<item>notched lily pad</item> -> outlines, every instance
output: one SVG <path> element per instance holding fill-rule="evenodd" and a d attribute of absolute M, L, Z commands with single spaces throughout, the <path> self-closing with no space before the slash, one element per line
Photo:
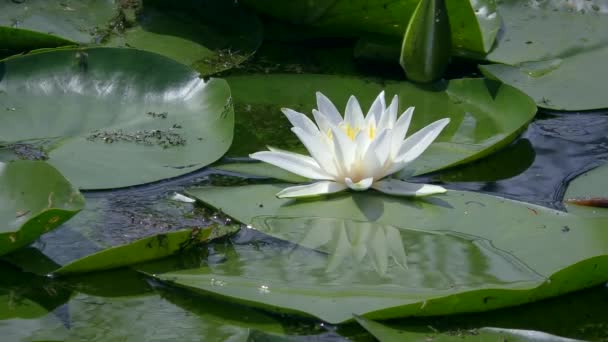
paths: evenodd
<path fill-rule="evenodd" d="M 0 255 L 8 253 L 26 245 L 34 241 L 42 234 L 49 232 L 68 220 L 84 207 L 84 199 L 77 189 L 72 186 L 55 168 L 43 162 L 37 161 L 17 161 L 5 164 L 0 162 Z"/>
<path fill-rule="evenodd" d="M 365 112 L 381 90 L 385 91 L 388 102 L 395 94 L 399 95 L 401 113 L 410 106 L 415 107 L 410 134 L 438 119 L 449 117 L 452 121 L 424 154 L 411 165 L 417 175 L 468 162 L 485 156 L 512 141 L 536 113 L 536 107 L 530 98 L 513 88 L 499 83 L 480 79 L 453 80 L 436 88 L 431 87 L 425 88 L 406 82 L 383 82 L 354 77 L 322 75 L 295 75 L 279 74 L 265 75 L 232 76 L 227 78 L 234 96 L 237 113 L 235 126 L 238 137 L 247 137 L 234 142 L 227 155 L 242 156 L 265 149 L 268 145 L 298 152 L 305 151 L 289 128 L 290 124 L 280 111 L 281 106 L 308 113 L 316 107 L 315 92 L 320 91 L 329 97 L 341 111 L 351 94 L 360 99 Z"/>
<path fill-rule="evenodd" d="M 28 55 L 10 59 L 0 63 L 0 68 L 3 72 L 0 81 L 0 108 L 7 108 L 0 115 L 0 159 L 44 159 L 57 168 L 80 188 L 93 189 L 115 188 L 151 182 L 184 174 L 207 165 L 222 156 L 231 144 L 233 132 L 233 107 L 229 88 L 225 81 L 218 79 L 202 80 L 194 70 L 158 55 L 133 49 L 94 48 L 90 49 L 65 49 Z"/>
<path fill-rule="evenodd" d="M 156 275 L 161 279 L 197 292 L 216 295 L 249 305 L 314 316 L 332 323 L 340 323 L 351 319 L 353 313 L 379 319 L 413 316 L 441 315 L 462 312 L 483 311 L 526 303 L 599 284 L 608 280 L 608 238 L 605 219 L 590 219 L 534 205 L 471 192 L 448 191 L 445 195 L 416 200 L 392 197 L 369 191 L 362 193 L 348 193 L 318 200 L 300 201 L 277 199 L 275 195 L 284 185 L 252 185 L 232 188 L 210 187 L 189 190 L 190 195 L 263 232 L 301 246 L 292 248 L 260 247 L 255 251 L 238 245 L 224 263 Z M 553 253 L 566 248 L 570 253 Z M 252 267 L 236 267 L 245 262 Z"/>

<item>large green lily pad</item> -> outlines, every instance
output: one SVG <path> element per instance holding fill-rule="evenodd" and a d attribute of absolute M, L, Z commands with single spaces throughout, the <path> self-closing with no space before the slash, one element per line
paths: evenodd
<path fill-rule="evenodd" d="M 18 161 L 5 164 L 0 162 L 0 255 L 8 253 L 24 246 L 36 240 L 39 236 L 54 229 L 69 219 L 84 207 L 84 199 L 77 189 L 72 186 L 55 168 L 43 162 L 35 161 Z"/>
<path fill-rule="evenodd" d="M 603 90 L 602 81 L 608 77 L 608 46 L 580 53 L 569 57 L 536 62 L 529 62 L 514 66 L 499 64 L 481 65 L 480 70 L 488 77 L 496 79 L 513 86 L 531 96 L 540 107 L 558 110 L 565 110 L 569 111 L 608 108 L 608 101 Z M 608 16 L 604 19 L 608 22 Z"/>
<path fill-rule="evenodd" d="M 88 189 L 116 188 L 151 182 L 181 175 L 200 168 L 220 158 L 231 144 L 233 132 L 233 112 L 230 91 L 226 82 L 220 79 L 203 80 L 191 69 L 159 55 L 132 49 L 95 48 L 58 50 L 12 58 L 0 63 L 0 107 L 5 108 L 0 114 L 0 145 L 11 153 L 0 153 L 0 160 L 15 159 L 46 159 L 78 187 Z"/>
<path fill-rule="evenodd" d="M 328 34 L 347 36 L 355 36 L 368 33 L 379 34 L 402 38 L 409 20 L 419 0 L 394 0 L 372 3 L 362 0 L 345 0 L 323 1 L 296 0 L 287 2 L 278 0 L 245 0 L 244 3 L 260 12 L 280 20 L 312 26 L 317 31 L 322 31 Z M 463 0 L 459 1 L 446 1 L 447 5 L 453 34 L 452 38 L 454 47 L 461 50 L 468 50 L 483 54 L 490 49 L 500 26 L 500 19 L 495 10 L 496 4 L 492 1 L 476 1 Z"/>
<path fill-rule="evenodd" d="M 408 82 L 379 82 L 372 80 L 346 76 L 316 75 L 261 75 L 233 76 L 227 78 L 235 100 L 235 108 L 237 112 L 235 133 L 239 138 L 232 146 L 227 155 L 243 156 L 256 151 L 263 150 L 269 145 L 299 152 L 303 151 L 298 139 L 289 129 L 290 124 L 280 111 L 281 106 L 308 113 L 316 107 L 315 92 L 320 91 L 326 95 L 340 108 L 344 108 L 349 96 L 354 95 L 360 100 L 365 112 L 380 91 L 384 89 L 388 102 L 394 94 L 399 95 L 401 113 L 409 106 L 415 106 L 411 133 L 440 118 L 451 117 L 451 122 L 439 137 L 422 156 L 411 165 L 416 174 L 421 174 L 474 160 L 487 155 L 511 142 L 525 125 L 531 120 L 536 112 L 536 107 L 528 97 L 511 87 L 480 79 L 453 80 L 437 88 L 424 88 Z"/>
<path fill-rule="evenodd" d="M 502 63 L 479 67 L 486 76 L 496 78 L 521 90 L 532 97 L 540 107 L 561 110 L 588 110 L 608 107 L 608 103 L 600 81 L 608 77 L 608 37 L 605 33 L 608 29 L 608 7 L 598 1 L 527 1 L 507 0 L 498 4 L 499 12 L 504 19 L 505 27 L 497 40 L 495 48 L 486 56 L 486 60 Z"/>
<path fill-rule="evenodd" d="M 284 185 L 253 185 L 233 188 L 209 187 L 189 190 L 190 195 L 265 233 L 300 245 L 307 248 L 278 249 L 270 247 L 231 258 L 222 264 L 162 274 L 157 277 L 186 288 L 261 307 L 309 315 L 334 323 L 350 320 L 353 313 L 380 319 L 396 317 L 437 315 L 487 310 L 521 304 L 595 285 L 608 280 L 608 236 L 605 229 L 606 219 L 586 219 L 570 214 L 534 205 L 476 193 L 456 191 L 423 200 L 411 200 L 386 196 L 375 192 L 349 193 L 314 201 L 281 200 L 274 196 Z M 240 267 L 246 261 L 248 268 Z"/>

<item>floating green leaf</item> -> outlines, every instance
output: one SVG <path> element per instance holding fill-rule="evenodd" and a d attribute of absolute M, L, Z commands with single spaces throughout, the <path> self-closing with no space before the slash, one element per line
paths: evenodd
<path fill-rule="evenodd" d="M 497 64 L 480 66 L 481 71 L 489 77 L 498 79 L 523 91 L 532 97 L 540 107 L 561 110 L 588 110 L 608 107 L 608 103 L 600 81 L 608 77 L 608 37 L 605 33 L 608 29 L 608 8 L 595 1 L 525 1 L 509 0 L 499 3 L 499 11 L 505 20 L 504 33 L 498 37 L 496 46 L 485 58 L 490 61 L 506 64 Z"/>
<path fill-rule="evenodd" d="M 41 235 L 54 229 L 69 219 L 84 207 L 84 198 L 58 171 L 51 166 L 43 162 L 33 161 L 18 161 L 5 164 L 0 162 L 0 256 L 27 245 L 35 240 Z"/>
<path fill-rule="evenodd" d="M 551 109 L 572 111 L 608 108 L 608 101 L 601 81 L 608 78 L 608 46 L 601 48 L 579 53 L 562 59 L 553 59 L 544 61 L 523 63 L 515 66 L 497 64 L 481 65 L 480 70 L 488 77 L 496 79 L 519 89 L 533 98 L 538 106 Z"/>
<path fill-rule="evenodd" d="M 474 160 L 487 155 L 512 141 L 519 132 L 534 116 L 537 109 L 529 98 L 513 88 L 482 79 L 471 79 L 453 80 L 437 89 L 425 88 L 406 82 L 387 82 L 381 83 L 371 80 L 353 77 L 322 75 L 251 75 L 247 76 L 235 76 L 227 78 L 233 94 L 237 111 L 235 133 L 239 138 L 232 146 L 227 155 L 242 156 L 264 149 L 269 145 L 299 152 L 303 151 L 298 139 L 289 129 L 290 125 L 280 111 L 281 106 L 308 113 L 316 106 L 314 93 L 319 90 L 326 95 L 340 108 L 345 105 L 349 95 L 355 95 L 362 103 L 363 108 L 367 108 L 380 91 L 384 90 L 389 98 L 395 94 L 399 95 L 401 112 L 410 106 L 416 106 L 411 131 L 415 131 L 440 118 L 451 117 L 450 123 L 436 141 L 411 167 L 417 174 L 421 174 Z"/>
<path fill-rule="evenodd" d="M 113 1 L 82 0 L 68 0 L 59 2 L 39 0 L 29 0 L 27 1 L 5 1 L 0 12 L 0 49 L 20 51 L 61 46 L 95 42 L 101 35 L 104 28 L 112 24 L 117 14 L 117 7 Z"/>
<path fill-rule="evenodd" d="M 586 219 L 563 212 L 477 193 L 450 191 L 445 195 L 419 200 L 411 200 L 391 197 L 372 192 L 346 194 L 315 201 L 280 200 L 274 195 L 284 187 L 277 185 L 256 185 L 230 188 L 212 187 L 189 190 L 191 195 L 245 223 L 273 236 L 299 244 L 307 248 L 283 249 L 264 248 L 242 253 L 249 267 L 240 267 L 244 261 L 234 256 L 222 264 L 162 274 L 157 277 L 189 289 L 218 295 L 251 305 L 314 316 L 332 323 L 350 321 L 352 313 L 380 319 L 395 317 L 436 315 L 486 310 L 521 304 L 599 284 L 608 279 L 608 236 L 605 229 L 606 219 Z M 553 253 L 557 250 L 568 250 L 568 253 Z"/>
<path fill-rule="evenodd" d="M 190 250 L 212 240 L 232 234 L 240 229 L 238 225 L 217 225 L 198 215 L 192 204 L 188 204 L 157 200 L 153 202 L 154 206 L 150 207 L 141 202 L 131 203 L 131 195 L 122 198 L 116 196 L 109 198 L 92 196 L 88 199 L 86 208 L 68 224 L 50 234 L 45 235 L 40 242 L 29 247 L 4 256 L 5 260 L 29 272 L 46 275 L 51 274 L 64 275 L 118 268 L 161 258 Z"/>
<path fill-rule="evenodd" d="M 0 159 L 46 159 L 78 187 L 88 189 L 100 189 L 130 186 L 178 176 L 203 167 L 221 157 L 231 144 L 233 132 L 233 111 L 229 86 L 221 79 L 202 80 L 197 73 L 187 67 L 155 54 L 131 49 L 96 48 L 92 49 L 65 49 L 28 55 L 0 62 L 0 107 L 4 109 L 0 115 L 0 144 L 6 153 L 0 153 Z"/>
<path fill-rule="evenodd" d="M 187 248 L 220 237 L 233 233 L 239 229 L 238 226 L 219 227 L 215 226 L 202 229 L 185 229 L 140 239 L 130 243 L 109 248 L 76 260 L 69 263 L 53 272 L 58 275 L 87 272 L 117 268 L 143 262 L 162 258 L 174 254 Z"/>
<path fill-rule="evenodd" d="M 596 50 L 608 45 L 608 37 L 605 33 L 608 29 L 608 9 L 597 1 L 561 1 L 557 0 L 537 1 L 503 0 L 498 3 L 498 12 L 503 19 L 504 27 L 496 40 L 496 45 L 485 58 L 490 61 L 511 65 L 527 62 L 538 62 L 570 57 L 582 52 Z M 595 70 L 601 70 L 600 66 L 595 63 L 589 67 Z M 597 58 L 596 62 L 602 62 L 606 60 Z"/>

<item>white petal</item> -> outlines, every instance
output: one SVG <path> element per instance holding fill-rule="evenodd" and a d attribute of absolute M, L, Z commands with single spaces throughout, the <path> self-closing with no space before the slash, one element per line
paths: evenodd
<path fill-rule="evenodd" d="M 414 109 L 414 107 L 409 107 L 399 118 L 396 122 L 393 128 L 393 133 L 391 147 L 391 155 L 394 159 L 398 154 L 401 146 L 409 128 Z"/>
<path fill-rule="evenodd" d="M 395 159 L 396 162 L 409 162 L 415 159 L 422 154 L 441 132 L 446 125 L 451 121 L 448 117 L 434 122 L 412 135 L 403 142 Z"/>
<path fill-rule="evenodd" d="M 391 130 L 383 130 L 371 143 L 361 161 L 360 167 L 361 177 L 374 177 L 379 180 L 390 152 L 390 144 Z"/>
<path fill-rule="evenodd" d="M 297 127 L 293 127 L 292 130 L 298 137 L 322 170 L 331 175 L 337 175 L 337 170 L 334 162 L 333 151 L 321 138 L 320 134 L 312 135 Z"/>
<path fill-rule="evenodd" d="M 331 129 L 333 137 L 335 158 L 338 170 L 341 174 L 349 174 L 352 168 L 353 164 L 355 160 L 356 146 L 355 142 L 351 141 L 345 133 L 339 128 L 332 124 Z"/>
<path fill-rule="evenodd" d="M 348 187 L 349 188 L 356 191 L 363 191 L 368 189 L 372 186 L 373 182 L 373 178 L 369 176 L 369 178 L 362 179 L 362 180 L 356 183 L 353 182 L 351 178 L 345 178 L 345 182 Z"/>
<path fill-rule="evenodd" d="M 385 110 L 382 114 L 379 120 L 377 129 L 380 130 L 388 128 L 392 129 L 395 125 L 397 119 L 398 103 L 398 97 L 399 96 L 395 95 L 392 100 L 390 105 Z"/>
<path fill-rule="evenodd" d="M 336 125 L 337 125 L 343 120 L 341 115 L 333 103 L 324 95 L 320 92 L 317 92 L 316 94 L 318 110 L 323 113 L 327 117 L 329 121 Z"/>
<path fill-rule="evenodd" d="M 315 124 L 305 115 L 291 109 L 285 108 L 280 109 L 285 115 L 294 127 L 298 127 L 311 134 L 315 134 L 315 132 L 319 132 L 319 130 Z"/>
<path fill-rule="evenodd" d="M 251 158 L 265 162 L 276 166 L 301 176 L 307 178 L 325 180 L 330 180 L 334 178 L 322 170 L 314 159 L 310 157 L 293 153 L 278 151 L 267 151 L 257 152 L 250 155 Z"/>
<path fill-rule="evenodd" d="M 284 189 L 275 195 L 278 197 L 283 198 L 310 197 L 315 196 L 334 193 L 342 191 L 347 189 L 346 185 L 340 183 L 328 181 L 322 181 L 311 184 L 298 186 L 289 187 Z"/>
<path fill-rule="evenodd" d="M 327 134 L 330 132 L 331 128 L 331 122 L 326 115 L 322 112 L 313 109 L 312 113 L 315 120 L 320 130 L 323 134 Z"/>
<path fill-rule="evenodd" d="M 376 123 L 380 121 L 380 119 L 384 112 L 386 108 L 385 98 L 385 94 L 384 90 L 380 92 L 380 93 L 376 98 L 372 104 L 365 118 L 365 122 L 369 122 L 372 118 Z"/>
<path fill-rule="evenodd" d="M 359 131 L 356 136 L 354 142 L 355 140 L 356 150 L 356 158 L 361 158 L 364 156 L 370 145 L 372 140 L 369 136 L 368 132 L 364 131 Z"/>
<path fill-rule="evenodd" d="M 409 183 L 394 179 L 387 179 L 376 182 L 372 185 L 372 188 L 379 191 L 390 195 L 422 197 L 437 194 L 444 193 L 448 190 L 440 186 L 424 184 Z"/>
<path fill-rule="evenodd" d="M 360 106 L 358 101 L 355 96 L 350 96 L 346 106 L 345 113 L 344 121 L 349 124 L 353 128 L 358 128 L 362 126 L 364 122 L 364 117 Z"/>
<path fill-rule="evenodd" d="M 171 197 L 170 199 L 174 201 L 186 203 L 194 203 L 195 201 L 195 200 L 191 198 L 186 196 L 179 193 L 174 193 Z"/>

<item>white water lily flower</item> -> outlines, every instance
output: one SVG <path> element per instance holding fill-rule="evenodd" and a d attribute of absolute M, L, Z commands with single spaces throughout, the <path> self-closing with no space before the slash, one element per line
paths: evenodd
<path fill-rule="evenodd" d="M 386 177 L 401 170 L 423 153 L 449 122 L 448 117 L 432 123 L 405 139 L 414 109 L 410 107 L 397 119 L 398 98 L 396 94 L 387 108 L 385 101 L 383 90 L 374 101 L 365 117 L 357 100 L 353 95 L 348 99 L 344 119 L 330 100 L 318 91 L 317 100 L 318 110 L 312 110 L 316 124 L 305 115 L 290 109 L 281 109 L 293 126 L 291 130 L 296 134 L 309 152 L 310 156 L 303 155 L 273 148 L 268 151 L 252 153 L 250 157 L 276 166 L 301 176 L 318 181 L 311 184 L 289 187 L 279 192 L 277 196 L 281 198 L 306 197 L 334 193 L 349 189 L 361 191 L 371 188 L 390 195 L 409 196 L 424 196 L 447 192 L 444 188 L 434 185 L 409 183 Z"/>

